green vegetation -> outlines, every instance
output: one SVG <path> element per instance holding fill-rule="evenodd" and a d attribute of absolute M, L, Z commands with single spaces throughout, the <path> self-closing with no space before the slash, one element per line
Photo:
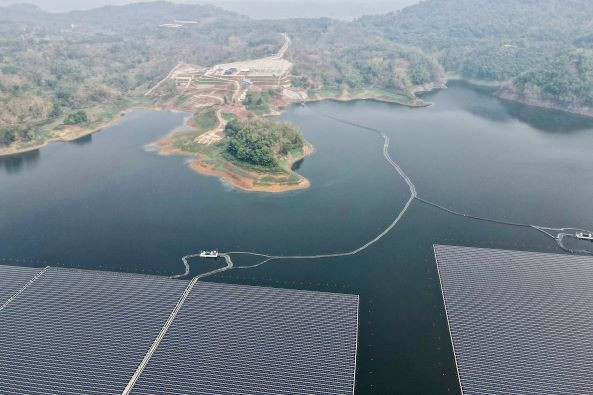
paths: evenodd
<path fill-rule="evenodd" d="M 427 0 L 396 13 L 362 18 L 355 23 L 371 32 L 397 42 L 419 47 L 428 52 L 434 54 L 447 72 L 472 80 L 497 82 L 505 85 L 501 92 L 504 97 L 593 115 L 591 96 L 592 84 L 589 66 L 590 56 L 589 50 L 593 48 L 593 2 L 585 0 Z"/>
<path fill-rule="evenodd" d="M 78 125 L 86 123 L 89 121 L 86 111 L 80 110 L 68 115 L 64 120 L 64 125 Z"/>
<path fill-rule="evenodd" d="M 197 125 L 197 129 L 200 134 L 207 132 L 216 128 L 218 124 L 218 119 L 214 111 L 207 111 L 209 112 L 200 113 L 195 116 L 195 120 Z"/>
<path fill-rule="evenodd" d="M 534 48 L 519 48 L 512 46 L 492 46 L 490 47 L 481 48 L 471 52 L 464 61 L 461 73 L 465 77 L 473 79 L 489 81 L 506 81 L 536 66 L 540 63 L 546 60 L 546 55 L 540 51 Z"/>
<path fill-rule="evenodd" d="M 5 74 L 16 74 L 18 70 L 18 69 L 16 66 L 12 65 L 3 65 L 1 68 L 2 73 Z"/>
<path fill-rule="evenodd" d="M 297 35 L 293 42 L 293 56 L 295 63 L 293 84 L 298 87 L 335 93 L 327 96 L 353 95 L 356 91 L 374 89 L 400 93 L 405 97 L 410 97 L 417 86 L 434 83 L 439 85 L 443 78 L 442 70 L 436 61 L 418 49 L 393 43 L 378 36 L 369 36 L 360 28 L 354 25 L 337 24 L 321 34 L 314 43 Z"/>
<path fill-rule="evenodd" d="M 18 7 L 0 7 L 2 22 L 0 26 L 0 128 L 28 127 L 35 137 L 50 137 L 46 132 L 34 126 L 41 122 L 56 120 L 55 126 L 65 123 L 64 117 L 76 111 L 93 109 L 98 106 L 109 107 L 124 102 L 129 98 L 143 97 L 144 93 L 172 69 L 179 60 L 207 66 L 236 59 L 268 56 L 282 45 L 282 37 L 263 23 L 253 22 L 239 15 L 211 6 L 183 5 L 161 2 L 153 2 L 62 14 L 50 14 L 37 9 L 25 9 Z M 189 19 L 199 21 L 194 25 L 187 25 L 182 29 L 158 28 L 164 20 Z M 7 136 L 3 141 L 23 142 L 22 133 L 2 133 Z M 169 98 L 180 94 L 173 86 L 168 86 Z"/>
<path fill-rule="evenodd" d="M 273 90 L 267 90 L 269 91 L 257 92 L 248 92 L 243 103 L 248 110 L 258 115 L 264 115 L 270 113 L 270 104 L 273 100 L 278 98 L 280 96 L 280 92 Z"/>
<path fill-rule="evenodd" d="M 0 146 L 5 146 L 9 145 L 14 142 L 19 141 L 24 141 L 26 142 L 32 140 L 34 136 L 34 131 L 30 128 L 26 126 L 21 126 L 19 127 L 8 127 L 0 128 Z"/>
<path fill-rule="evenodd" d="M 581 0 L 427 0 L 396 13 L 379 16 L 364 17 L 358 23 L 366 29 L 394 41 L 416 46 L 435 54 L 447 71 L 467 77 L 488 80 L 508 80 L 540 64 L 557 53 L 580 43 L 589 42 L 591 31 L 590 21 L 593 16 L 593 2 Z"/>
<path fill-rule="evenodd" d="M 222 116 L 225 121 L 228 122 L 239 119 L 238 118 L 238 116 L 232 113 L 222 113 Z"/>
<path fill-rule="evenodd" d="M 273 122 L 260 118 L 254 118 L 246 120 L 234 120 L 228 123 L 225 129 L 228 139 L 227 153 L 234 159 L 238 161 L 251 166 L 258 170 L 271 171 L 276 171 L 281 170 L 279 164 L 279 158 L 294 152 L 302 152 L 304 141 L 299 132 L 294 126 L 287 123 L 281 123 Z"/>
<path fill-rule="evenodd" d="M 522 95 L 534 94 L 544 100 L 552 101 L 562 106 L 580 105 L 589 107 L 593 107 L 593 50 L 583 49 L 568 52 L 561 55 L 529 72 L 523 74 L 513 81 L 514 88 Z"/>

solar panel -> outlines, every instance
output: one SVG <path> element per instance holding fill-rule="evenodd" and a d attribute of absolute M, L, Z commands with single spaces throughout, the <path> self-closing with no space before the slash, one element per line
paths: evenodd
<path fill-rule="evenodd" d="M 593 259 L 589 257 L 447 246 L 435 246 L 435 253 L 462 392 L 468 394 L 580 394 L 593 392 Z"/>
<path fill-rule="evenodd" d="M 186 281 L 176 281 L 159 277 L 49 268 L 0 312 L 0 393 L 5 394 L 46 394 L 50 393 L 69 394 L 112 394 L 121 393 L 163 325 L 187 285 Z"/>
<path fill-rule="evenodd" d="M 12 266 L 6 266 L 0 265 L 0 306 L 4 303 L 31 280 L 36 275 L 43 269 L 35 268 Z"/>
<path fill-rule="evenodd" d="M 353 394 L 358 328 L 358 296 L 200 282 L 196 285 L 171 327 L 134 387 L 133 393 L 183 394 Z"/>

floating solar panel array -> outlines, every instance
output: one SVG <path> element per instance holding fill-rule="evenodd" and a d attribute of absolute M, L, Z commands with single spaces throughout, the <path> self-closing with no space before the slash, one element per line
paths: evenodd
<path fill-rule="evenodd" d="M 6 266 L 0 265 L 0 307 L 3 304 L 24 286 L 43 269 L 13 266 Z"/>
<path fill-rule="evenodd" d="M 198 283 L 192 292 L 134 388 L 133 394 L 325 394 L 353 394 L 358 328 L 358 296 L 210 283 Z"/>
<path fill-rule="evenodd" d="M 134 387 L 134 393 L 237 394 L 351 394 L 354 389 L 358 325 L 358 296 L 199 282 L 194 288 Z M 0 266 L 0 348 L 0 393 L 4 395 L 21 394 L 115 394 L 123 391 L 158 335 L 188 285 L 187 281 L 170 280 L 161 277 L 51 268 L 39 269 Z"/>
<path fill-rule="evenodd" d="M 170 280 L 160 277 L 57 269 L 49 268 L 4 308 L 0 313 L 0 394 L 114 394 L 121 393 L 170 314 L 188 282 Z"/>
<path fill-rule="evenodd" d="M 468 394 L 576 394 L 593 393 L 593 259 L 588 257 L 446 246 L 435 246 L 435 253 L 462 392 Z"/>

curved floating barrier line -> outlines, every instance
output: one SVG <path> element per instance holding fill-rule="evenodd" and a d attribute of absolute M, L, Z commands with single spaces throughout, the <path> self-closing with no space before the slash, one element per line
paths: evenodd
<path fill-rule="evenodd" d="M 272 255 L 249 251 L 232 251 L 220 255 L 225 257 L 227 265 L 223 270 L 255 268 L 273 260 L 305 260 L 331 258 L 355 255 L 365 250 L 387 235 L 400 221 L 414 200 L 436 208 L 449 214 L 482 221 L 517 227 L 531 228 L 543 233 L 556 241 L 559 247 L 564 251 L 575 254 L 584 254 L 593 255 L 593 251 L 583 250 L 574 250 L 565 246 L 563 242 L 565 237 L 577 237 L 564 231 L 568 230 L 590 232 L 586 230 L 575 228 L 553 228 L 523 223 L 519 223 L 472 215 L 456 211 L 439 204 L 420 197 L 412 180 L 390 156 L 388 150 L 390 142 L 390 137 L 382 131 L 371 127 L 339 118 L 308 106 L 302 96 L 297 92 L 301 98 L 301 104 L 317 114 L 337 122 L 379 134 L 384 139 L 383 152 L 384 158 L 395 170 L 406 183 L 410 191 L 410 196 L 402 209 L 394 220 L 377 236 L 363 245 L 351 251 L 313 255 Z M 265 259 L 256 264 L 243 266 L 234 266 L 231 255 L 245 255 L 261 257 Z M 184 275 L 172 276 L 175 278 L 182 277 L 189 274 L 189 266 L 186 259 L 196 255 L 190 255 L 182 258 L 186 269 Z M 219 272 L 220 270 L 198 276 L 201 278 Z M 547 231 L 554 231 L 559 232 L 557 236 Z"/>

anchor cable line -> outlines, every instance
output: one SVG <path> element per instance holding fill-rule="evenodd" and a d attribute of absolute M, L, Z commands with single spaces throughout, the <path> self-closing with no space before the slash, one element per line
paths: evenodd
<path fill-rule="evenodd" d="M 385 132 L 369 126 L 343 119 L 308 106 L 301 96 L 301 104 L 311 111 L 321 116 L 340 123 L 378 134 L 384 141 L 382 153 L 385 160 L 405 182 L 410 192 L 410 196 L 403 207 L 393 221 L 378 235 L 359 247 L 350 251 L 310 255 L 273 255 L 249 251 L 231 251 L 220 255 L 225 258 L 227 265 L 221 271 L 236 269 L 246 269 L 258 267 L 273 260 L 306 260 L 353 256 L 365 250 L 386 236 L 401 220 L 410 207 L 414 200 L 442 211 L 453 215 L 476 220 L 510 226 L 534 229 L 555 240 L 560 248 L 568 253 L 593 255 L 593 251 L 571 249 L 564 245 L 564 238 L 569 237 L 575 238 L 575 234 L 565 232 L 570 231 L 577 231 L 590 232 L 586 230 L 575 228 L 554 228 L 524 223 L 520 223 L 478 216 L 460 212 L 418 196 L 415 184 L 398 163 L 392 159 L 389 153 L 390 138 Z M 244 255 L 265 258 L 256 264 L 239 266 L 233 264 L 231 255 Z M 171 277 L 176 278 L 187 276 L 190 272 L 188 259 L 199 256 L 199 254 L 192 254 L 182 258 L 185 268 L 185 273 Z M 210 272 L 199 276 L 202 278 L 215 273 Z"/>

